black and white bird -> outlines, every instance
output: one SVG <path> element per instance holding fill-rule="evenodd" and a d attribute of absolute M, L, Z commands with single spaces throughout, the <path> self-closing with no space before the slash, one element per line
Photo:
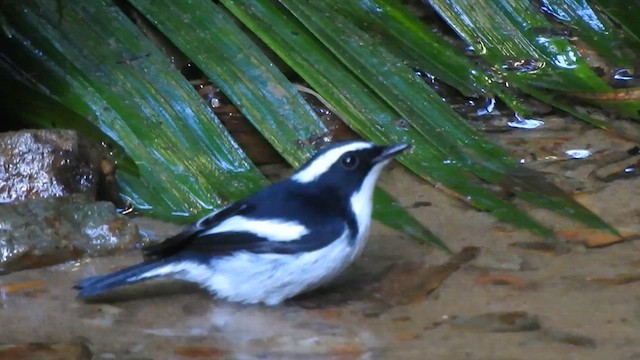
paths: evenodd
<path fill-rule="evenodd" d="M 144 262 L 110 274 L 83 279 L 76 286 L 80 298 L 93 297 L 118 287 L 160 277 L 167 277 L 196 283 L 219 298 L 234 302 L 277 304 L 289 298 L 322 285 L 333 279 L 350 264 L 362 252 L 367 237 L 372 215 L 372 197 L 376 181 L 382 169 L 395 156 L 408 149 L 408 145 L 381 146 L 362 141 L 351 141 L 334 144 L 321 150 L 289 178 L 278 182 L 201 219 L 177 235 L 158 244 L 143 249 Z"/>

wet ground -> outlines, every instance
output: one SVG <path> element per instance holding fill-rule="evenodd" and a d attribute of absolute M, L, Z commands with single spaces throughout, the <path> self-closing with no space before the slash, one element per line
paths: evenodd
<path fill-rule="evenodd" d="M 640 241 L 630 240 L 599 248 L 588 248 L 580 244 L 544 244 L 540 238 L 496 221 L 490 215 L 478 212 L 394 167 L 383 176 L 382 183 L 417 217 L 466 259 L 454 264 L 446 254 L 421 245 L 377 224 L 373 227 L 369 243 L 362 258 L 332 286 L 277 307 L 243 306 L 212 300 L 208 295 L 184 284 L 161 282 L 151 283 L 116 294 L 104 302 L 89 304 L 77 301 L 71 286 L 82 277 L 107 272 L 140 261 L 138 252 L 13 273 L 0 278 L 0 344 L 37 342 L 73 344 L 64 351 L 91 350 L 94 359 L 247 359 L 262 358 L 413 359 L 640 359 Z M 564 187 L 588 190 L 577 198 L 627 235 L 640 234 L 640 178 L 630 178 L 607 182 L 594 180 L 593 172 L 604 168 L 597 158 L 628 149 L 634 144 L 582 126 L 548 133 L 521 132 L 522 136 L 503 135 L 503 143 L 519 146 L 523 157 L 533 152 L 546 161 L 534 165 L 561 175 Z M 536 209 L 532 214 L 573 240 L 594 237 L 580 225 Z M 178 227 L 141 219 L 142 227 L 161 237 L 172 234 Z M 595 155 L 588 160 L 556 161 L 568 150 L 588 147 Z M 87 358 L 87 352 L 80 352 L 72 358 Z"/>

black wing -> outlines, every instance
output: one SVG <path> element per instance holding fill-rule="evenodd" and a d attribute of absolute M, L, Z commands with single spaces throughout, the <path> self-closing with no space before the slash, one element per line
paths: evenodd
<path fill-rule="evenodd" d="M 343 235 L 347 235 L 347 227 L 345 223 L 335 222 L 322 227 L 311 229 L 310 233 L 296 240 L 286 241 L 272 241 L 249 232 L 226 232 L 202 235 L 200 234 L 194 236 L 183 250 L 196 255 L 201 254 L 207 256 L 219 256 L 228 255 L 237 251 L 244 251 L 254 253 L 265 253 L 288 254 L 313 251 L 326 246 Z"/>
<path fill-rule="evenodd" d="M 339 206 L 338 199 L 326 194 L 316 194 L 305 188 L 294 188 L 300 184 L 282 182 L 273 185 L 249 197 L 203 219 L 181 233 L 159 244 L 143 249 L 145 257 L 160 258 L 174 255 L 178 253 L 188 253 L 192 256 L 202 255 L 206 257 L 227 255 L 237 251 L 245 251 L 255 253 L 270 253 L 287 254 L 312 251 L 322 248 L 343 235 L 347 234 L 355 236 L 357 229 L 353 216 L 344 212 L 349 207 Z M 224 221 L 238 215 L 258 219 L 289 219 L 291 214 L 295 214 L 298 221 L 308 229 L 308 233 L 299 239 L 288 241 L 272 241 L 249 231 L 236 231 L 209 233 L 208 230 L 214 228 Z"/>
<path fill-rule="evenodd" d="M 348 234 L 348 227 L 345 222 L 335 221 L 328 221 L 310 229 L 309 233 L 297 240 L 285 241 L 273 241 L 249 232 L 233 231 L 209 234 L 205 233 L 211 227 L 197 227 L 202 221 L 192 227 L 179 234 L 160 243 L 143 249 L 144 256 L 148 259 L 164 258 L 179 253 L 183 253 L 195 256 L 203 256 L 207 257 L 228 255 L 234 252 L 241 251 L 256 253 L 265 253 L 288 254 L 313 251 L 322 248 L 341 236 Z M 242 214 L 242 208 L 238 208 L 234 214 Z M 219 213 L 222 220 L 229 217 L 222 217 L 223 214 Z M 233 213 L 229 211 L 226 215 Z"/>
<path fill-rule="evenodd" d="M 190 245 L 192 241 L 198 239 L 199 234 L 229 218 L 243 213 L 248 209 L 248 205 L 241 203 L 235 203 L 219 211 L 205 217 L 176 235 L 167 239 L 160 243 L 142 248 L 144 259 L 152 259 L 168 257 L 180 252 Z"/>

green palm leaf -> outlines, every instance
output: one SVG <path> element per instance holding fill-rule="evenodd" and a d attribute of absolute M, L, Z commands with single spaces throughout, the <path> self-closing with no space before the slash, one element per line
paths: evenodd
<path fill-rule="evenodd" d="M 611 233 L 614 229 L 533 172 L 521 167 L 502 149 L 481 136 L 414 72 L 414 67 L 426 71 L 467 96 L 497 97 L 518 114 L 530 115 L 531 111 L 518 100 L 525 93 L 601 128 L 612 129 L 612 125 L 577 111 L 572 98 L 637 118 L 640 105 L 634 97 L 635 89 L 614 89 L 581 54 L 579 48 L 557 27 L 568 27 L 604 59 L 611 71 L 630 67 L 639 43 L 634 22 L 618 4 L 544 0 L 539 8 L 524 0 L 482 0 L 478 1 L 432 0 L 427 2 L 461 38 L 454 41 L 443 36 L 395 0 L 301 2 L 290 0 L 222 0 L 220 4 L 205 0 L 131 0 L 115 4 L 107 0 L 66 3 L 43 0 L 6 0 L 0 4 L 4 55 L 0 56 L 0 79 L 12 86 L 2 89 L 3 105 L 33 125 L 71 127 L 112 146 L 121 168 L 117 175 L 124 193 L 139 211 L 168 219 L 192 219 L 261 188 L 268 183 L 183 75 L 174 67 L 159 43 L 144 35 L 164 36 L 207 76 L 287 162 L 297 167 L 321 146 L 332 140 L 332 133 L 299 94 L 297 85 L 269 57 L 277 56 L 299 76 L 360 136 L 381 143 L 409 142 L 415 149 L 398 160 L 418 176 L 453 190 L 477 208 L 548 238 L 553 233 L 503 196 L 495 185 L 536 206 L 544 207 Z M 444 244 L 408 214 L 387 193 L 377 191 L 375 217 L 390 226 L 444 248 Z M 143 32 L 126 16 L 136 11 L 152 25 Z M 469 58 L 459 45 L 464 42 L 475 50 L 475 58 Z"/>

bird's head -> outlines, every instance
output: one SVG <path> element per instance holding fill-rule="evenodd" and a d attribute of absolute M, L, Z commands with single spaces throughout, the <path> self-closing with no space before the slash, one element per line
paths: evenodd
<path fill-rule="evenodd" d="M 334 144 L 323 149 L 316 154 L 292 176 L 291 180 L 303 184 L 314 184 L 316 188 L 322 188 L 331 189 L 347 196 L 363 191 L 372 192 L 375 183 L 383 167 L 395 156 L 408 149 L 409 145 L 403 144 L 388 146 L 383 146 L 363 141 L 348 141 Z"/>

